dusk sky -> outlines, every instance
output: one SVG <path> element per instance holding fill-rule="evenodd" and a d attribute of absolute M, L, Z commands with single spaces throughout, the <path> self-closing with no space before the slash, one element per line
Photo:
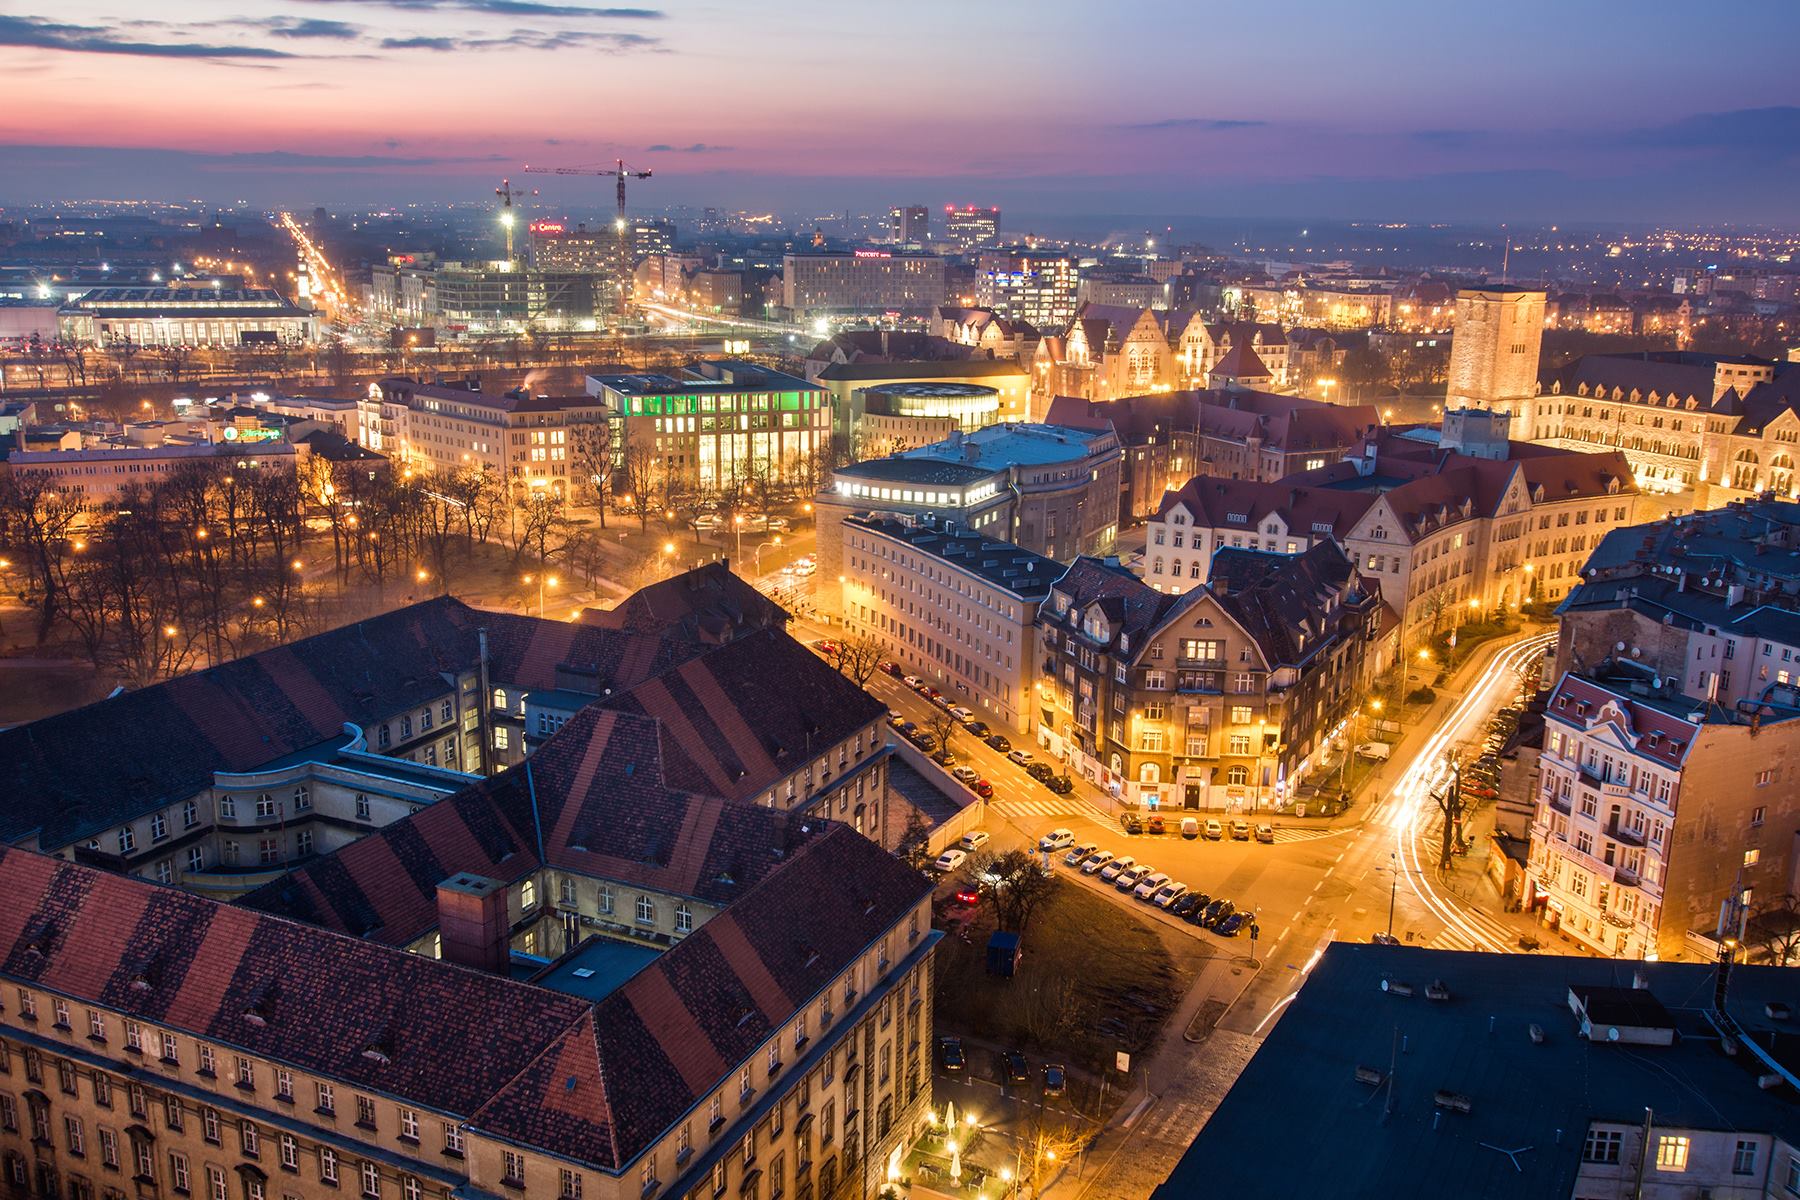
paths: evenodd
<path fill-rule="evenodd" d="M 642 201 L 814 211 L 968 199 L 1036 213 L 1271 215 L 1429 219 L 1792 223 L 1800 185 L 1800 91 L 1790 61 L 1800 22 L 1795 0 L 1732 0 L 1727 4 L 1542 0 L 1489 4 L 1290 0 L 1280 5 L 1138 0 L 690 3 L 612 9 L 540 0 L 164 0 L 13 0 L 0 15 L 0 201 L 144 196 L 295 204 L 457 198 L 478 201 L 523 164 L 580 165 L 621 156 L 659 176 Z M 550 202 L 596 196 L 598 181 L 535 181 Z"/>

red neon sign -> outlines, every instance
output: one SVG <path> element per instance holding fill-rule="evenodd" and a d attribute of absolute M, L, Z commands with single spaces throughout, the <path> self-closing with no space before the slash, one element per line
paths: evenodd
<path fill-rule="evenodd" d="M 562 234 L 565 230 L 564 222 L 542 220 L 533 222 L 529 226 L 530 232 L 534 234 Z"/>
<path fill-rule="evenodd" d="M 884 259 L 892 257 L 891 252 L 870 250 L 857 250 L 853 252 L 854 257 L 866 259 Z"/>

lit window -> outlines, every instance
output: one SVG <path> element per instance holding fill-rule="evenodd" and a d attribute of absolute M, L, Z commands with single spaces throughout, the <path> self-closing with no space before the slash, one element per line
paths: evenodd
<path fill-rule="evenodd" d="M 1690 1139 L 1685 1136 L 1663 1135 L 1658 1137 L 1656 1153 L 1656 1169 L 1660 1171 L 1681 1172 L 1687 1168 Z"/>

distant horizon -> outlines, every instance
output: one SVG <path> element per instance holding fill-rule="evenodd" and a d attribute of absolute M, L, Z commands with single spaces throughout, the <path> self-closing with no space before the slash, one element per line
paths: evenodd
<path fill-rule="evenodd" d="M 1276 20 L 1252 7 L 1195 6 L 1176 0 L 1120 0 L 1103 18 L 1077 0 L 979 6 L 924 0 L 904 10 L 812 0 L 723 8 L 676 0 L 653 7 L 597 7 L 572 0 L 255 0 L 166 0 L 151 19 L 127 0 L 41 0 L 35 13 L 0 15 L 0 177 L 5 203 L 116 196 L 293 205 L 483 200 L 504 177 L 538 187 L 551 205 L 601 195 L 603 181 L 524 174 L 523 168 L 625 161 L 656 173 L 635 198 L 644 207 L 684 204 L 800 212 L 967 199 L 1044 217 L 1172 213 L 1447 222 L 1786 226 L 1800 191 L 1800 116 L 1786 50 L 1800 33 L 1800 9 L 1788 0 L 1739 0 L 1726 20 L 1701 20 L 1679 0 L 1646 0 L 1630 7 L 1519 0 L 1501 9 L 1386 0 L 1374 12 L 1321 0 L 1293 0 Z"/>

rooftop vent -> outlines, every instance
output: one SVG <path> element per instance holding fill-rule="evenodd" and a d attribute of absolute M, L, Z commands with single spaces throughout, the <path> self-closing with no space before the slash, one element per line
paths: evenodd
<path fill-rule="evenodd" d="M 1467 1115 L 1472 1111 L 1472 1102 L 1469 1096 L 1444 1090 L 1437 1090 L 1434 1095 L 1434 1103 L 1438 1108 Z"/>

